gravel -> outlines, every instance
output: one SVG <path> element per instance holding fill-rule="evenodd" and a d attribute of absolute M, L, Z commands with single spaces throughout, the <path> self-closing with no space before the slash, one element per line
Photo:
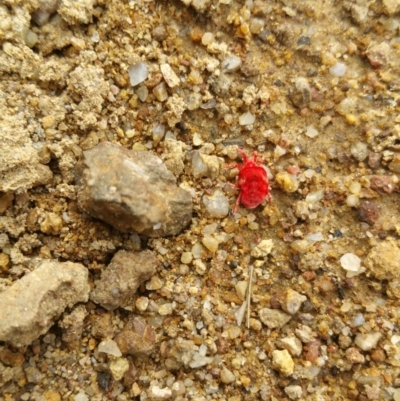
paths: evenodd
<path fill-rule="evenodd" d="M 400 299 L 398 213 L 400 159 L 398 114 L 400 79 L 398 1 L 321 2 L 209 0 L 147 1 L 3 0 L 0 13 L 0 296 L 14 314 L 0 320 L 14 329 L 0 346 L 0 394 L 25 401 L 162 399 L 187 400 L 288 400 L 316 399 L 399 400 L 398 381 L 399 360 L 398 303 Z M 250 155 L 257 150 L 270 179 L 272 202 L 232 215 L 238 192 L 233 188 L 238 170 L 230 168 L 238 159 L 238 147 Z M 69 263 L 79 267 L 79 281 L 67 278 Z M 31 320 L 23 337 L 14 330 L 23 328 L 21 317 Z M 53 267 L 36 282 L 43 263 Z M 87 167 L 88 159 L 98 156 L 99 164 Z M 104 148 L 119 149 L 109 160 Z M 94 185 L 93 197 L 83 191 Z M 119 254 L 131 255 L 116 264 Z M 8 296 L 17 287 L 19 296 Z M 138 163 L 141 157 L 152 163 Z"/>

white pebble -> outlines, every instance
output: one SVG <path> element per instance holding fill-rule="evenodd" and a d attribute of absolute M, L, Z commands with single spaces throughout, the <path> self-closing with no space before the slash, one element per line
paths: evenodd
<path fill-rule="evenodd" d="M 315 203 L 323 199 L 325 191 L 325 189 L 323 188 L 319 190 L 316 190 L 318 191 L 308 193 L 306 197 L 305 201 L 309 203 Z"/>
<path fill-rule="evenodd" d="M 207 235 L 203 237 L 202 242 L 203 244 L 209 251 L 213 253 L 217 251 L 219 243 L 215 238 L 209 235 Z"/>
<path fill-rule="evenodd" d="M 214 35 L 210 32 L 206 32 L 202 37 L 202 44 L 206 46 L 213 43 L 214 41 Z"/>
<path fill-rule="evenodd" d="M 211 196 L 204 195 L 202 199 L 206 209 L 211 216 L 218 218 L 222 218 L 228 215 L 229 211 L 229 204 L 228 200 L 221 190 L 217 188 Z"/>
<path fill-rule="evenodd" d="M 192 262 L 193 258 L 192 252 L 183 252 L 181 255 L 181 263 L 188 264 L 190 264 Z"/>
<path fill-rule="evenodd" d="M 89 397 L 85 394 L 83 393 L 79 393 L 75 395 L 74 400 L 75 401 L 89 401 Z"/>
<path fill-rule="evenodd" d="M 141 83 L 147 79 L 148 75 L 148 70 L 147 66 L 145 62 L 140 62 L 137 64 L 133 65 L 128 68 L 128 73 L 130 78 L 130 82 L 132 86 L 135 86 Z"/>
<path fill-rule="evenodd" d="M 121 357 L 123 355 L 122 354 L 117 344 L 114 340 L 108 339 L 101 342 L 98 347 L 98 351 L 101 352 L 117 357 Z"/>
<path fill-rule="evenodd" d="M 155 144 L 158 144 L 163 138 L 165 134 L 165 126 L 161 124 L 156 124 L 153 128 L 152 132 L 153 134 L 153 140 Z"/>
<path fill-rule="evenodd" d="M 312 125 L 306 127 L 305 134 L 306 136 L 312 138 L 316 137 L 319 133 Z"/>
<path fill-rule="evenodd" d="M 358 207 L 359 205 L 359 200 L 358 196 L 354 195 L 348 195 L 346 199 L 346 202 L 347 206 L 352 207 Z"/>
<path fill-rule="evenodd" d="M 344 76 L 345 73 L 347 68 L 345 64 L 338 62 L 329 69 L 329 72 L 334 76 L 340 77 Z"/>
<path fill-rule="evenodd" d="M 233 55 L 231 55 L 222 61 L 222 62 L 221 66 L 223 71 L 226 72 L 233 72 L 239 69 L 242 63 L 241 59 L 237 56 Z"/>
<path fill-rule="evenodd" d="M 173 310 L 173 306 L 172 303 L 165 303 L 159 307 L 158 313 L 163 316 L 169 315 L 172 314 Z"/>
<path fill-rule="evenodd" d="M 362 333 L 358 334 L 357 335 L 354 341 L 356 345 L 364 351 L 368 351 L 375 348 L 380 339 L 381 339 L 382 335 L 380 332 L 369 332 L 371 333 L 361 334 Z"/>
<path fill-rule="evenodd" d="M 204 248 L 203 247 L 201 244 L 202 243 L 196 242 L 198 243 L 194 244 L 191 250 L 192 253 L 194 258 L 196 259 L 200 259 L 201 257 L 202 252 Z"/>
<path fill-rule="evenodd" d="M 243 114 L 239 117 L 239 124 L 242 125 L 249 125 L 254 123 L 255 121 L 255 117 L 252 113 L 248 112 L 247 112 Z"/>
<path fill-rule="evenodd" d="M 340 258 L 340 262 L 343 269 L 347 270 L 345 271 L 357 272 L 360 270 L 361 266 L 361 260 L 357 255 L 350 253 L 346 253 Z"/>
<path fill-rule="evenodd" d="M 316 242 L 325 240 L 324 239 L 323 234 L 321 232 L 317 232 L 315 233 L 311 233 L 307 234 L 305 238 L 306 240 Z"/>

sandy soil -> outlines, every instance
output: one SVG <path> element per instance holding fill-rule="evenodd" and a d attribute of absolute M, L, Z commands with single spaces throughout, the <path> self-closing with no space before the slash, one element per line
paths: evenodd
<path fill-rule="evenodd" d="M 44 401 L 139 400 L 400 400 L 400 308 L 399 178 L 400 168 L 400 68 L 399 1 L 246 0 L 118 1 L 92 0 L 3 0 L 0 7 L 0 295 L 47 260 L 79 263 L 88 270 L 91 290 L 117 251 L 152 252 L 159 261 L 155 275 L 140 285 L 130 302 L 110 311 L 91 300 L 68 306 L 46 333 L 24 347 L 15 347 L 10 339 L 0 345 L 0 400 Z M 193 213 L 191 224 L 175 237 L 150 238 L 118 230 L 85 214 L 78 206 L 76 167 L 84 152 L 107 140 L 127 148 L 157 154 L 177 179 L 177 184 L 192 195 Z M 240 208 L 234 216 L 232 212 L 239 191 L 233 188 L 238 170 L 228 166 L 241 161 L 238 146 L 251 155 L 255 150 L 264 160 L 270 179 L 272 203 L 265 201 L 255 209 Z M 113 339 L 127 348 L 122 354 L 115 351 Z M 121 330 L 134 336 L 121 341 Z"/>

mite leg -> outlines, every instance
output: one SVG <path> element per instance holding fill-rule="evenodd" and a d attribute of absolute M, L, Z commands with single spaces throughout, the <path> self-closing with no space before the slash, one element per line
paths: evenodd
<path fill-rule="evenodd" d="M 240 192 L 237 198 L 233 212 L 234 216 L 236 214 L 239 207 L 241 201 L 241 197 L 242 193 Z"/>
<path fill-rule="evenodd" d="M 246 153 L 241 149 L 239 148 L 237 149 L 238 151 L 242 156 L 242 157 L 244 164 L 246 163 L 248 159 Z"/>

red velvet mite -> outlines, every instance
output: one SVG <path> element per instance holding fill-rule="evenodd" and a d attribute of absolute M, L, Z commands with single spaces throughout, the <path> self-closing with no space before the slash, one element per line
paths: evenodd
<path fill-rule="evenodd" d="M 256 207 L 262 203 L 266 196 L 271 204 L 272 198 L 270 194 L 270 188 L 267 173 L 265 169 L 262 165 L 262 161 L 257 161 L 258 154 L 255 150 L 252 158 L 248 158 L 246 154 L 242 149 L 238 148 L 239 153 L 242 154 L 243 164 L 235 164 L 228 167 L 238 168 L 239 172 L 237 182 L 234 186 L 235 188 L 240 190 L 233 213 L 236 213 L 240 203 L 246 208 L 251 209 Z"/>

